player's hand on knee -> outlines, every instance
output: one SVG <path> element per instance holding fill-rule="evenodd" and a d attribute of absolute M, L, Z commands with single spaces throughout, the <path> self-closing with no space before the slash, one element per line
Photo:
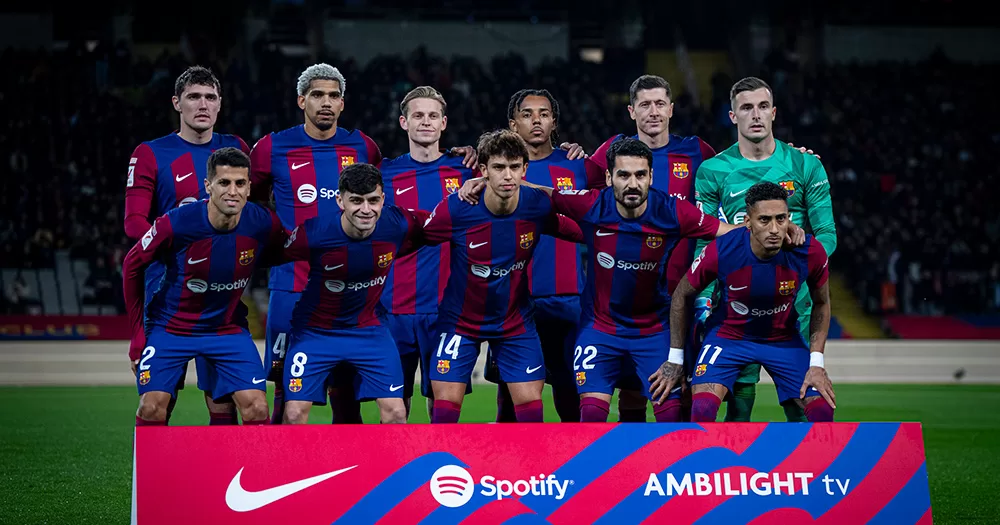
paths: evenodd
<path fill-rule="evenodd" d="M 559 147 L 562 150 L 567 152 L 567 159 L 569 160 L 586 159 L 588 156 L 580 145 L 576 143 L 562 142 Z"/>
<path fill-rule="evenodd" d="M 478 161 L 477 152 L 475 148 L 471 146 L 462 146 L 458 147 L 453 147 L 449 149 L 449 154 L 457 156 L 460 155 L 464 156 L 463 160 L 463 164 L 466 168 L 473 169 L 476 167 Z"/>
<path fill-rule="evenodd" d="M 817 159 L 821 159 L 821 156 L 817 154 L 812 150 L 805 147 L 796 147 L 793 143 L 789 142 L 788 144 L 789 146 L 797 149 L 801 152 L 805 154 L 807 154 L 814 155 Z"/>
<path fill-rule="evenodd" d="M 790 223 L 786 235 L 785 242 L 785 246 L 793 248 L 795 247 L 802 246 L 805 242 L 805 230 L 793 223 Z"/>
<path fill-rule="evenodd" d="M 673 389 L 683 381 L 684 373 L 683 365 L 675 363 L 669 361 L 665 361 L 656 372 L 649 377 L 651 398 L 654 404 L 660 404 L 665 401 Z"/>
<path fill-rule="evenodd" d="M 810 367 L 807 372 L 806 377 L 800 390 L 800 399 L 804 399 L 808 388 L 811 387 L 816 389 L 832 408 L 836 409 L 835 399 L 835 395 L 832 384 L 824 367 Z"/>
<path fill-rule="evenodd" d="M 458 191 L 458 195 L 459 199 L 473 205 L 477 204 L 481 193 L 484 189 L 486 185 L 486 180 L 485 176 L 482 176 L 470 179 L 465 182 Z"/>

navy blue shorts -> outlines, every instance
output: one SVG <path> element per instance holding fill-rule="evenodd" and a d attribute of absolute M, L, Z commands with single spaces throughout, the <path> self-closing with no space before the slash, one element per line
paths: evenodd
<path fill-rule="evenodd" d="M 412 397 L 414 390 L 416 370 L 419 362 L 421 377 L 421 392 L 426 397 L 430 395 L 429 363 L 432 353 L 436 351 L 437 345 L 435 339 L 437 335 L 434 328 L 437 318 L 436 314 L 386 314 L 380 318 L 384 326 L 388 328 L 398 348 L 405 381 L 404 394 L 406 398 Z"/>
<path fill-rule="evenodd" d="M 669 330 L 647 336 L 623 337 L 608 334 L 588 327 L 580 332 L 574 352 L 573 363 L 578 393 L 597 393 L 612 394 L 622 378 L 636 377 L 639 382 L 638 386 L 647 398 L 651 398 L 649 379 L 669 357 Z M 669 394 L 668 399 L 680 398 L 681 389 L 679 385 Z"/>
<path fill-rule="evenodd" d="M 810 352 L 799 337 L 792 341 L 763 343 L 740 340 L 725 339 L 717 335 L 717 331 L 713 331 L 705 339 L 696 361 L 692 385 L 713 383 L 722 385 L 731 390 L 741 370 L 748 364 L 760 364 L 773 379 L 780 402 L 799 398 L 799 393 L 809 367 Z M 806 397 L 821 395 L 811 386 L 807 391 Z"/>
<path fill-rule="evenodd" d="M 525 332 L 514 337 L 484 339 L 457 334 L 453 328 L 443 327 L 439 329 L 438 347 L 430 363 L 435 366 L 430 371 L 431 380 L 447 382 L 469 382 L 483 342 L 487 342 L 498 367 L 501 380 L 506 383 L 528 382 L 545 379 L 545 367 L 539 340 L 533 326 L 527 326 Z"/>

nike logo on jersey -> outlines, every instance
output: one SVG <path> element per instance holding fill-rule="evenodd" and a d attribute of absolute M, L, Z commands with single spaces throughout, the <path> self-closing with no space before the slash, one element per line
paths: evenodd
<path fill-rule="evenodd" d="M 397 385 L 399 386 L 394 385 L 390 385 L 389 390 L 390 392 L 394 392 L 400 390 L 405 385 Z"/>
<path fill-rule="evenodd" d="M 534 368 L 530 367 L 526 368 L 526 372 L 527 374 L 531 374 L 539 370 L 542 366 L 540 364 L 539 366 L 533 367 Z"/>
<path fill-rule="evenodd" d="M 747 191 L 747 189 L 744 189 L 744 190 L 737 192 L 730 192 L 730 197 L 736 197 Z"/>
<path fill-rule="evenodd" d="M 265 379 L 261 379 L 253 378 L 252 381 L 253 384 L 260 384 L 265 382 L 267 380 Z"/>
<path fill-rule="evenodd" d="M 241 475 L 244 469 L 240 469 L 234 477 L 228 487 L 225 496 L 227 506 L 232 510 L 238 512 L 246 512 L 258 509 L 294 494 L 319 483 L 357 467 L 357 465 L 297 481 L 260 491 L 251 492 L 244 489 L 241 485 Z"/>
<path fill-rule="evenodd" d="M 474 249 L 485 245 L 489 243 L 488 242 L 476 243 L 471 243 L 470 241 L 469 245 L 469 249 Z"/>
<path fill-rule="evenodd" d="M 731 284 L 729 287 L 730 292 L 731 291 L 737 291 L 742 290 L 747 288 L 749 286 L 737 287 L 733 287 Z"/>
<path fill-rule="evenodd" d="M 181 182 L 193 174 L 193 172 L 191 172 L 183 176 L 178 175 L 176 176 L 175 177 L 176 182 Z"/>
<path fill-rule="evenodd" d="M 207 258 L 204 258 L 196 260 L 189 258 L 187 262 L 187 263 L 191 265 L 196 264 L 203 262 L 207 260 Z"/>
<path fill-rule="evenodd" d="M 293 163 L 291 166 L 291 170 L 296 170 L 307 165 L 311 163 L 312 162 L 306 162 L 301 164 L 297 164 Z"/>
<path fill-rule="evenodd" d="M 415 186 L 411 186 L 409 187 L 400 189 L 396 189 L 395 193 L 397 196 L 407 192 L 407 191 L 411 190 Z"/>
<path fill-rule="evenodd" d="M 603 232 L 600 230 L 599 229 L 596 233 L 596 235 L 600 237 L 614 235 L 615 232 Z"/>
<path fill-rule="evenodd" d="M 324 266 L 324 270 L 327 271 L 332 271 L 337 269 L 343 266 L 345 264 L 338 264 L 340 265 L 332 266 L 333 267 L 328 266 Z"/>

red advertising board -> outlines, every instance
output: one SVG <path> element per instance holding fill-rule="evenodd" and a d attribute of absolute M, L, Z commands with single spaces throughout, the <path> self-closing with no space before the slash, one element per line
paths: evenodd
<path fill-rule="evenodd" d="M 91 316 L 0 316 L 0 340 L 128 340 L 131 336 L 127 316 L 116 316 L 93 315 Z"/>

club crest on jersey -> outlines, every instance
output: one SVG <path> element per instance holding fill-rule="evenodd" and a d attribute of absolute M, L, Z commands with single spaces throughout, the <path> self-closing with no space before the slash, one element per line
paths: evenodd
<path fill-rule="evenodd" d="M 559 191 L 566 191 L 575 190 L 572 178 L 568 177 L 558 177 L 556 180 L 556 186 Z"/>
<path fill-rule="evenodd" d="M 534 237 L 533 232 L 529 232 L 520 235 L 519 246 L 523 249 L 529 249 L 533 243 Z"/>
<path fill-rule="evenodd" d="M 779 184 L 782 188 L 786 190 L 788 198 L 790 197 L 796 192 L 795 188 L 794 181 L 788 180 L 790 181 L 783 181 Z"/>
<path fill-rule="evenodd" d="M 794 291 L 796 286 L 794 280 L 789 281 L 779 281 L 779 293 L 786 296 L 791 295 Z"/>
<path fill-rule="evenodd" d="M 705 374 L 707 369 L 707 365 L 705 364 L 700 364 L 696 366 L 695 375 L 697 376 L 701 376 Z"/>
<path fill-rule="evenodd" d="M 340 163 L 341 169 L 345 168 L 356 163 L 356 157 L 353 155 L 341 155 L 340 158 Z"/>
<path fill-rule="evenodd" d="M 437 365 L 437 369 L 438 373 L 445 374 L 450 371 L 450 360 L 438 360 Z"/>
<path fill-rule="evenodd" d="M 663 244 L 663 239 L 661 236 L 653 235 L 649 235 L 646 240 L 646 244 L 649 248 L 654 249 L 658 248 Z"/>
<path fill-rule="evenodd" d="M 288 391 L 297 393 L 297 392 L 301 391 L 302 387 L 302 378 L 291 378 L 288 385 Z"/>
<path fill-rule="evenodd" d="M 150 373 L 150 371 L 146 370 L 140 372 L 138 380 L 140 385 L 144 385 L 148 384 L 151 378 Z"/>
<path fill-rule="evenodd" d="M 393 260 L 394 252 L 388 252 L 380 255 L 377 263 L 379 268 L 386 268 L 391 264 Z"/>
<path fill-rule="evenodd" d="M 458 190 L 460 186 L 458 178 L 451 177 L 445 179 L 445 189 L 449 194 L 454 193 Z"/>
<path fill-rule="evenodd" d="M 242 250 L 239 257 L 239 263 L 244 266 L 249 265 L 254 259 L 254 249 Z"/>
<path fill-rule="evenodd" d="M 674 162 L 672 165 L 672 173 L 676 178 L 683 179 L 689 176 L 690 172 L 688 163 L 684 162 Z"/>
<path fill-rule="evenodd" d="M 584 371 L 580 371 L 575 373 L 576 377 L 576 382 L 578 386 L 583 386 L 586 382 L 586 372 Z"/>

